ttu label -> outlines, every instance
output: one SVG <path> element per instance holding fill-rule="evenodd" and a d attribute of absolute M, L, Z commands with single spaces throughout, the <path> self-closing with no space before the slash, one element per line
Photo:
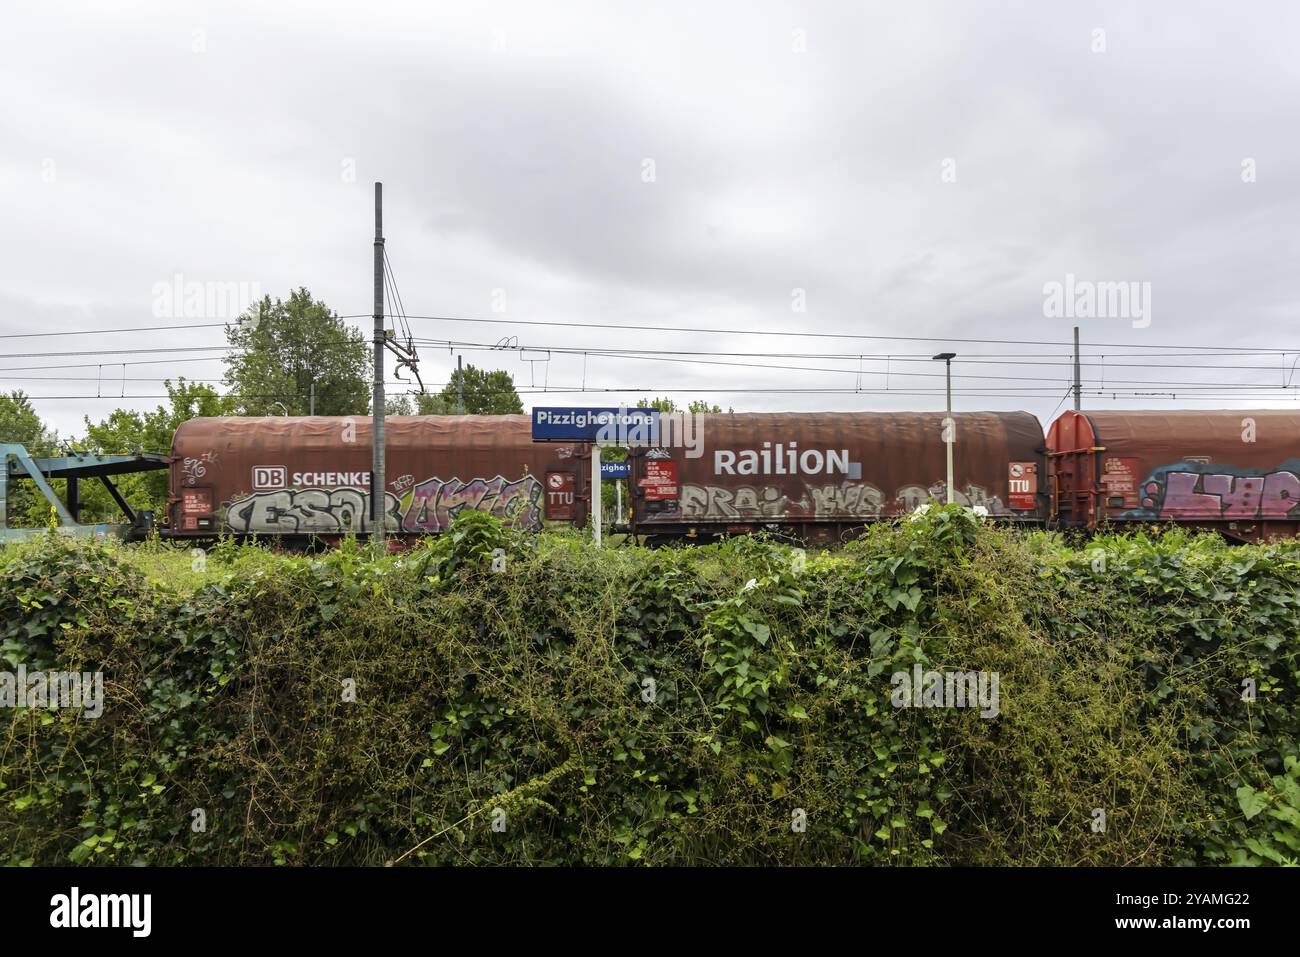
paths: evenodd
<path fill-rule="evenodd" d="M 1030 462 L 1011 462 L 1008 469 L 1008 506 L 1013 509 L 1030 510 L 1036 508 L 1037 481 L 1037 464 Z"/>

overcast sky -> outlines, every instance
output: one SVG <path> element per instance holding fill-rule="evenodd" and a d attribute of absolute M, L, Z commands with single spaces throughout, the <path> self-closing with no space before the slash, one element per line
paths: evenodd
<path fill-rule="evenodd" d="M 408 314 L 734 330 L 704 334 L 410 320 L 416 337 L 490 344 L 512 335 L 527 353 L 465 351 L 466 361 L 510 370 L 532 405 L 607 405 L 659 393 L 747 410 L 942 409 L 942 366 L 927 356 L 955 350 L 955 408 L 1025 408 L 1047 420 L 1066 395 L 1072 325 L 1082 333 L 1085 390 L 1118 390 L 1084 397 L 1085 406 L 1232 407 L 1278 403 L 1297 355 L 1300 58 L 1294 52 L 1300 9 L 1289 3 L 631 3 L 42 3 L 6 5 L 0 56 L 0 335 L 221 321 L 229 316 L 156 318 L 157 283 L 248 283 L 275 297 L 304 285 L 343 316 L 372 311 L 373 181 L 384 181 L 387 248 Z M 0 390 L 23 389 L 65 438 L 119 406 L 154 407 L 165 377 L 220 379 L 219 352 L 67 356 L 68 352 L 223 345 L 220 328 L 1 340 Z M 1046 285 L 1132 282 L 1134 316 L 1051 316 Z M 550 352 L 573 348 L 707 352 L 689 363 Z M 455 355 L 425 344 L 420 371 L 430 387 L 445 383 Z M 931 341 L 763 336 L 758 331 L 935 338 Z M 1230 401 L 1225 383 L 1267 383 L 1258 401 Z M 1297 351 L 1291 355 L 1222 355 L 1227 347 Z M 1172 345 L 1215 347 L 1221 354 L 1194 358 Z M 709 361 L 850 371 L 791 371 Z M 1134 398 L 1133 391 L 1177 393 L 1176 398 Z M 624 394 L 563 393 L 584 385 Z M 1021 355 L 1016 365 L 969 361 Z"/>

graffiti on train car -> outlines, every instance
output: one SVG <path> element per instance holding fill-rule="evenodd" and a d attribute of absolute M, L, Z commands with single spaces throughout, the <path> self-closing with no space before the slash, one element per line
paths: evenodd
<path fill-rule="evenodd" d="M 430 478 L 416 485 L 407 475 L 392 483 L 407 490 L 401 498 L 391 492 L 386 493 L 386 530 L 427 533 L 443 531 L 461 509 L 487 511 L 513 527 L 527 531 L 540 531 L 542 487 L 538 478 L 529 475 L 512 482 L 499 475 L 489 479 L 475 478 L 470 480 Z M 283 489 L 255 493 L 229 502 L 226 507 L 226 524 L 233 532 L 279 534 L 369 532 L 373 524 L 368 512 L 368 487 L 345 486 L 333 489 Z"/>
<path fill-rule="evenodd" d="M 916 511 L 922 504 L 943 502 L 946 498 L 946 482 L 940 481 L 930 486 L 912 485 L 904 486 L 897 491 L 894 500 L 898 507 L 896 511 L 900 513 L 910 513 Z M 969 508 L 984 507 L 990 515 L 1007 515 L 1012 513 L 999 496 L 991 495 L 985 487 L 968 483 L 964 488 L 954 489 L 954 503 Z"/>
<path fill-rule="evenodd" d="M 506 524 L 523 531 L 539 531 L 542 526 L 542 484 L 535 476 L 527 475 L 516 481 L 510 481 L 499 475 L 490 479 L 475 478 L 467 482 L 455 479 L 444 481 L 433 477 L 415 486 L 403 501 L 402 529 L 413 532 L 438 532 L 444 530 L 461 509 L 488 511 Z"/>
<path fill-rule="evenodd" d="M 352 487 L 343 487 L 335 489 L 285 489 L 256 493 L 231 501 L 226 508 L 226 524 L 234 532 L 243 534 L 254 533 L 286 534 L 303 533 L 345 533 L 351 530 L 359 532 L 369 531 L 373 523 L 368 513 L 369 490 Z M 386 528 L 396 531 L 401 522 L 400 501 L 390 493 L 386 495 Z"/>
<path fill-rule="evenodd" d="M 1300 462 L 1289 461 L 1283 469 L 1245 469 L 1224 465 L 1184 462 L 1156 468 L 1141 485 L 1141 507 L 1123 513 L 1125 518 L 1198 519 L 1280 519 L 1290 517 L 1300 502 Z"/>
<path fill-rule="evenodd" d="M 779 518 L 792 514 L 792 507 L 807 511 L 808 506 L 807 498 L 792 502 L 777 486 L 758 488 L 751 486 L 729 487 L 692 485 L 686 484 L 681 487 L 680 509 L 685 518 Z"/>
<path fill-rule="evenodd" d="M 215 465 L 217 461 L 217 452 L 208 450 L 198 456 L 186 457 L 182 460 L 182 473 L 185 485 L 194 486 L 207 474 L 207 465 Z"/>
<path fill-rule="evenodd" d="M 680 505 L 682 517 L 690 519 L 769 519 L 808 517 L 826 518 L 843 517 L 858 519 L 878 518 L 884 514 L 902 514 L 912 512 L 923 503 L 943 500 L 945 488 L 942 482 L 935 485 L 909 485 L 899 488 L 893 497 L 893 508 L 887 508 L 888 496 L 877 487 L 864 483 L 806 485 L 806 494 L 797 499 L 790 498 L 780 486 L 726 486 L 682 484 Z M 985 488 L 968 484 L 964 490 L 955 491 L 954 498 L 957 503 L 967 506 L 984 506 L 994 516 L 1008 512 L 998 496 L 990 496 Z"/>

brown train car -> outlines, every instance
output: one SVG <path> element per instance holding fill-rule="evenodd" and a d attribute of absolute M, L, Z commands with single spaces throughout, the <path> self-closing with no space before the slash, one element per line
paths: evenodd
<path fill-rule="evenodd" d="M 192 419 L 180 425 L 173 438 L 168 505 L 169 537 L 209 537 L 218 534 L 333 538 L 349 532 L 370 533 L 371 421 L 368 417 L 221 417 Z M 462 507 L 487 511 L 520 530 L 540 530 L 543 520 L 586 521 L 589 450 L 583 446 L 533 443 L 529 416 L 466 416 L 387 417 L 386 422 L 385 529 L 392 534 L 420 535 L 441 532 Z"/>
<path fill-rule="evenodd" d="M 837 542 L 868 522 L 908 514 L 924 503 L 946 500 L 946 447 L 942 433 L 944 413 L 896 412 L 837 412 L 833 413 L 732 413 L 695 416 L 703 431 L 695 443 L 687 427 L 667 442 L 661 420 L 661 447 L 632 450 L 632 531 L 652 537 L 713 537 L 764 530 L 777 530 L 811 543 Z M 954 501 L 964 505 L 985 507 L 993 517 L 1036 522 L 1046 510 L 1037 482 L 1042 466 L 1043 434 L 1038 419 L 1026 412 L 955 412 Z"/>
<path fill-rule="evenodd" d="M 1048 429 L 1048 480 L 1053 497 L 1049 522 L 1060 526 L 1093 529 L 1103 522 L 1169 522 L 1217 531 L 1231 539 L 1247 541 L 1298 533 L 1300 510 L 1300 413 L 1285 410 L 1067 411 Z"/>

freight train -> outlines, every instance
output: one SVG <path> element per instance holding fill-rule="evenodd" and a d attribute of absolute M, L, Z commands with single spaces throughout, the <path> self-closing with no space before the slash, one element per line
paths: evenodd
<path fill-rule="evenodd" d="M 1248 541 L 1300 532 L 1300 412 L 1263 411 L 1065 412 L 1045 432 L 1035 416 L 1024 412 L 969 412 L 953 414 L 954 500 L 996 520 L 1052 528 L 1096 529 L 1101 524 L 1172 522 L 1216 531 L 1233 540 Z M 812 544 L 842 542 L 871 522 L 898 517 L 947 498 L 945 417 L 941 412 L 709 413 L 692 419 L 698 443 L 637 444 L 628 449 L 630 508 L 616 527 L 652 544 L 767 531 Z M 170 456 L 170 491 L 162 534 L 173 539 L 202 539 L 224 534 L 278 538 L 290 544 L 372 532 L 370 421 L 362 418 L 306 417 L 192 419 L 177 428 Z M 391 417 L 386 420 L 385 533 L 400 538 L 440 533 L 462 509 L 486 510 L 517 529 L 537 532 L 548 522 L 585 525 L 591 506 L 590 443 L 534 443 L 528 415 Z"/>

